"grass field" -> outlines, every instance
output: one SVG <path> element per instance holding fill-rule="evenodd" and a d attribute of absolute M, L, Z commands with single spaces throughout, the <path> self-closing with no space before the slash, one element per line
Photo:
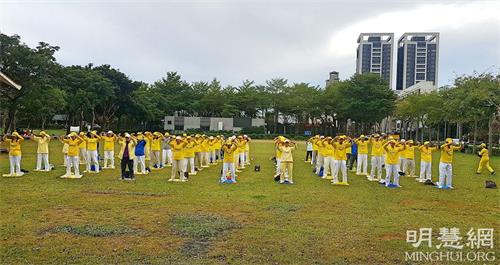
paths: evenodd
<path fill-rule="evenodd" d="M 349 172 L 350 187 L 334 186 L 312 174 L 309 164 L 304 163 L 305 143 L 295 153 L 295 185 L 279 185 L 272 180 L 274 167 L 269 159 L 273 154 L 273 144 L 267 141 L 253 141 L 251 147 L 252 165 L 261 164 L 262 172 L 247 169 L 240 174 L 239 183 L 232 185 L 218 185 L 220 165 L 204 170 L 185 183 L 167 182 L 170 168 L 139 177 L 135 182 L 120 182 L 118 170 L 106 171 L 98 175 L 86 175 L 81 179 L 59 179 L 66 170 L 60 166 L 50 173 L 30 173 L 22 177 L 0 179 L 0 264 L 402 264 L 406 262 L 404 252 L 414 250 L 406 241 L 406 230 L 424 227 L 433 228 L 437 238 L 439 227 L 459 227 L 463 238 L 470 228 L 495 228 L 495 246 L 493 250 L 499 260 L 500 198 L 498 189 L 484 189 L 484 180 L 491 179 L 500 184 L 496 176 L 474 174 L 479 159 L 475 156 L 456 153 L 454 165 L 454 190 L 440 190 L 417 183 L 413 178 L 402 178 L 402 189 L 389 189 Z M 23 146 L 23 168 L 30 170 L 35 166 L 35 144 L 28 140 Z M 51 145 L 51 163 L 62 165 L 61 145 L 54 140 Z M 0 172 L 8 173 L 8 157 L 3 153 L 0 157 Z M 500 157 L 493 157 L 490 163 L 498 170 L 500 166 Z M 437 154 L 433 164 L 433 178 L 437 178 Z"/>

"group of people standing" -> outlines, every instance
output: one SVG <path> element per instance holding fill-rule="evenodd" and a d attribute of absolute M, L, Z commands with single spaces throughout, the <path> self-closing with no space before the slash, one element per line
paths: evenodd
<path fill-rule="evenodd" d="M 442 146 L 433 145 L 428 140 L 422 144 L 416 143 L 411 140 L 405 141 L 404 139 L 398 140 L 393 136 L 382 134 L 374 134 L 369 136 L 361 135 L 355 139 L 344 135 L 333 137 L 316 135 L 308 140 L 308 147 L 309 153 L 306 157 L 306 162 L 310 156 L 314 172 L 325 179 L 332 179 L 332 184 L 339 185 L 348 185 L 347 178 L 347 167 L 352 168 L 356 161 L 356 175 L 365 175 L 369 181 L 376 181 L 389 187 L 400 187 L 399 176 L 415 177 L 417 181 L 428 184 L 432 183 L 432 153 L 439 148 L 441 150 L 439 166 L 439 180 L 437 184 L 437 188 L 452 188 L 452 172 L 453 152 L 462 148 L 459 144 L 455 144 L 451 138 L 447 138 Z M 489 164 L 489 154 L 485 144 L 481 144 L 481 151 L 477 154 L 482 158 L 476 172 L 480 173 L 485 166 L 493 175 L 494 171 Z M 417 179 L 415 173 L 415 155 L 417 150 L 420 151 L 420 173 Z M 371 158 L 371 169 L 368 173 L 368 157 L 369 153 Z M 338 181 L 339 170 L 342 174 L 342 181 Z M 385 178 L 382 177 L 383 169 L 386 171 Z"/>
<path fill-rule="evenodd" d="M 99 133 L 93 131 L 85 133 L 72 132 L 67 135 L 58 137 L 63 146 L 62 150 L 66 172 L 61 178 L 81 178 L 80 169 L 80 164 L 86 164 L 86 170 L 82 173 L 99 173 L 101 169 L 115 169 L 115 144 L 119 144 L 119 151 L 116 156 L 120 159 L 121 179 L 126 180 L 133 180 L 137 174 L 147 174 L 152 170 L 159 170 L 165 167 L 172 167 L 170 181 L 187 181 L 189 175 L 196 175 L 198 170 L 209 167 L 223 160 L 223 166 L 221 182 L 236 183 L 236 173 L 250 164 L 250 139 L 247 135 L 233 136 L 226 139 L 221 135 L 215 136 L 199 135 L 170 135 L 170 133 L 150 132 L 125 133 L 118 135 L 111 131 Z M 9 146 L 10 173 L 4 176 L 23 176 L 21 169 L 21 144 L 26 138 L 15 132 L 2 138 Z M 49 162 L 49 143 L 53 137 L 42 131 L 37 135 L 33 134 L 27 138 L 37 142 L 37 161 L 35 171 L 50 171 L 53 167 Z M 100 166 L 99 149 L 102 145 L 103 151 L 103 167 Z"/>

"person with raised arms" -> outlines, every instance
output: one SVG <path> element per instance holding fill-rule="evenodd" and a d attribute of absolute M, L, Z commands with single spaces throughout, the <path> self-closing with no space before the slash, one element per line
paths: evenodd
<path fill-rule="evenodd" d="M 327 137 L 320 141 L 319 145 L 323 148 L 323 161 L 324 159 L 323 166 L 322 179 L 327 179 L 329 175 L 330 176 L 333 177 L 335 169 L 335 151 L 334 142 L 332 137 Z"/>
<path fill-rule="evenodd" d="M 426 182 L 427 180 L 432 181 L 432 152 L 436 150 L 438 148 L 431 146 L 431 145 L 429 141 L 425 141 L 423 145 L 419 147 L 420 153 L 420 161 L 421 159 L 420 168 L 420 174 L 419 178 L 415 179 L 419 182 Z"/>
<path fill-rule="evenodd" d="M 187 144 L 187 141 L 180 136 L 175 136 L 175 140 L 171 140 L 170 144 L 172 149 L 173 155 L 173 161 L 172 165 L 171 178 L 167 181 L 176 181 L 176 175 L 179 174 L 179 177 L 180 181 L 184 182 L 188 181 L 184 175 L 183 167 L 184 153 L 184 149 Z"/>
<path fill-rule="evenodd" d="M 335 149 L 334 156 L 334 163 L 335 163 L 333 172 L 332 177 L 332 185 L 348 185 L 347 166 L 346 162 L 347 158 L 347 148 L 351 146 L 350 138 L 344 135 L 334 137 L 333 141 L 333 145 Z M 338 182 L 338 175 L 339 169 L 342 173 L 342 182 Z"/>
<path fill-rule="evenodd" d="M 118 142 L 120 145 L 120 150 L 118 156 L 119 160 L 120 158 L 121 178 L 123 180 L 134 180 L 134 167 L 135 147 L 137 143 L 137 139 L 133 137 L 128 133 L 125 133 L 123 136 L 118 138 Z M 128 172 L 127 170 L 128 167 Z"/>
<path fill-rule="evenodd" d="M 439 167 L 439 182 L 437 187 L 441 189 L 453 189 L 452 182 L 452 169 L 453 155 L 454 151 L 461 150 L 462 146 L 454 144 L 452 138 L 447 138 L 444 144 L 440 146 L 441 152 Z"/>
<path fill-rule="evenodd" d="M 170 134 L 167 132 L 166 131 L 162 140 L 162 167 L 171 166 L 172 164 L 172 153 L 171 148 L 169 144 L 170 138 Z"/>
<path fill-rule="evenodd" d="M 246 165 L 250 165 L 251 164 L 250 159 L 250 144 L 251 138 L 246 135 L 243 135 L 243 139 L 245 140 L 245 146 L 244 150 L 245 156 L 245 163 Z"/>
<path fill-rule="evenodd" d="M 363 134 L 358 138 L 353 141 L 357 144 L 357 154 L 358 152 L 357 162 L 356 175 L 362 175 L 366 176 L 368 175 L 367 171 L 368 165 L 368 138 L 363 135 Z"/>
<path fill-rule="evenodd" d="M 405 174 L 405 176 L 410 177 L 416 177 L 415 172 L 415 149 L 416 149 L 420 148 L 418 144 L 414 144 L 413 140 L 408 140 L 405 145 L 405 150 L 403 153 L 403 157 L 404 161 L 402 170 Z"/>
<path fill-rule="evenodd" d="M 81 142 L 86 140 L 80 137 L 76 132 L 71 132 L 68 136 L 63 138 L 61 141 L 68 145 L 67 153 L 66 174 L 60 177 L 63 178 L 81 178 L 82 176 L 79 171 L 79 147 Z M 72 172 L 72 168 L 74 168 L 74 175 Z"/>
<path fill-rule="evenodd" d="M 405 145 L 401 144 L 398 144 L 395 139 L 389 136 L 389 141 L 382 146 L 386 152 L 386 176 L 385 180 L 382 180 L 381 183 L 384 183 L 386 187 L 401 187 L 399 184 L 399 173 L 400 169 L 399 165 L 399 156 L 401 152 L 405 150 Z M 393 178 L 393 182 L 391 184 L 391 178 Z"/>
<path fill-rule="evenodd" d="M 186 144 L 184 148 L 183 170 L 183 172 L 188 172 L 190 176 L 191 175 L 196 175 L 197 173 L 195 169 L 195 149 L 196 143 L 192 137 L 187 135 L 186 140 Z"/>
<path fill-rule="evenodd" d="M 134 149 L 134 163 L 133 168 L 134 174 L 142 174 L 144 175 L 148 173 L 146 167 L 145 157 L 146 141 L 144 136 L 142 132 L 138 132 L 136 137 L 137 141 L 137 142 Z M 139 166 L 140 165 L 141 169 L 139 172 Z"/>
<path fill-rule="evenodd" d="M 288 139 L 286 139 L 281 143 L 283 144 L 278 145 L 278 148 L 281 152 L 281 163 L 280 161 L 281 169 L 280 179 L 279 183 L 282 184 L 286 182 L 290 183 L 288 184 L 293 184 L 293 152 L 296 148 L 296 144 Z"/>
<path fill-rule="evenodd" d="M 85 166 L 88 162 L 87 152 L 87 143 L 86 141 L 82 141 L 79 146 L 79 158 L 80 164 L 85 164 Z M 84 132 L 80 132 L 79 135 L 83 140 L 85 138 L 85 134 Z"/>
<path fill-rule="evenodd" d="M 45 131 L 41 131 L 39 135 L 34 135 L 30 138 L 37 142 L 37 158 L 36 167 L 35 171 L 51 171 L 49 160 L 49 143 L 51 139 L 51 138 Z M 43 170 L 42 169 L 42 161 L 43 163 Z"/>
<path fill-rule="evenodd" d="M 235 152 L 237 149 L 237 147 L 232 138 L 228 138 L 224 143 L 221 148 L 224 153 L 223 164 L 222 174 L 220 179 L 220 183 L 236 183 L 235 162 Z M 227 178 L 227 174 L 229 170 L 231 177 L 230 181 Z"/>
<path fill-rule="evenodd" d="M 93 131 L 89 133 L 83 138 L 86 142 L 87 146 L 87 160 L 86 171 L 83 172 L 95 173 L 99 173 L 100 169 L 98 157 L 98 153 L 97 146 L 98 143 L 101 138 L 97 133 L 97 131 Z M 96 170 L 92 171 L 91 169 L 92 164 Z"/>
<path fill-rule="evenodd" d="M 24 174 L 21 170 L 21 164 L 22 154 L 21 143 L 25 142 L 24 141 L 24 139 L 18 132 L 14 132 L 10 135 L 6 135 L 3 137 L 3 141 L 7 143 L 9 146 L 9 156 L 10 174 L 5 174 L 2 176 L 13 176 L 11 177 L 17 176 L 21 176 Z"/>
<path fill-rule="evenodd" d="M 112 131 L 109 131 L 105 134 L 103 134 L 102 138 L 104 142 L 104 157 L 103 168 L 105 169 L 109 168 L 114 170 L 115 166 L 114 159 L 115 154 L 114 153 L 115 145 L 115 141 L 117 141 L 117 137 L 116 136 Z M 110 162 L 110 166 L 108 167 L 108 161 Z"/>
<path fill-rule="evenodd" d="M 162 148 L 161 143 L 162 145 L 163 135 L 159 132 L 154 132 L 151 139 L 151 145 L 150 143 L 151 149 L 151 161 L 152 167 L 151 165 L 150 169 L 154 169 L 154 168 L 158 169 L 162 168 L 161 153 Z"/>
<path fill-rule="evenodd" d="M 382 140 L 379 134 L 375 134 L 370 138 L 369 142 L 371 143 L 371 171 L 367 178 L 371 181 L 380 181 L 382 178 L 382 173 L 383 151 L 383 138 Z"/>

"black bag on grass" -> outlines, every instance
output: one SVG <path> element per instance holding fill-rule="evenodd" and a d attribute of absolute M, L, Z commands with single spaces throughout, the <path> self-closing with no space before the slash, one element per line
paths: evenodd
<path fill-rule="evenodd" d="M 496 183 L 492 181 L 488 180 L 486 180 L 485 183 L 485 188 L 496 189 L 497 187 Z"/>

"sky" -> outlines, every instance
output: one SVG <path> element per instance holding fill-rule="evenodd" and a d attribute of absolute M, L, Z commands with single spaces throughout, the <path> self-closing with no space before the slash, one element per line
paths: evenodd
<path fill-rule="evenodd" d="M 440 32 L 440 44 L 438 86 L 451 85 L 455 76 L 477 72 L 500 72 L 500 1 L 346 1 L 259 1 L 255 0 L 211 1 L 115 1 L 111 0 L 65 1 L 10 1 L 0 0 L 0 32 L 8 35 L 19 34 L 24 42 L 33 47 L 40 41 L 62 47 L 55 56 L 62 65 L 109 64 L 127 74 L 130 78 L 151 83 L 166 75 L 170 71 L 177 71 L 187 82 L 209 81 L 216 77 L 224 85 L 238 86 L 246 79 L 262 84 L 273 78 L 285 78 L 291 83 L 304 82 L 323 87 L 330 71 L 339 71 L 341 79 L 348 79 L 355 71 L 357 36 L 363 32 L 394 32 L 396 40 L 405 32 Z"/>

